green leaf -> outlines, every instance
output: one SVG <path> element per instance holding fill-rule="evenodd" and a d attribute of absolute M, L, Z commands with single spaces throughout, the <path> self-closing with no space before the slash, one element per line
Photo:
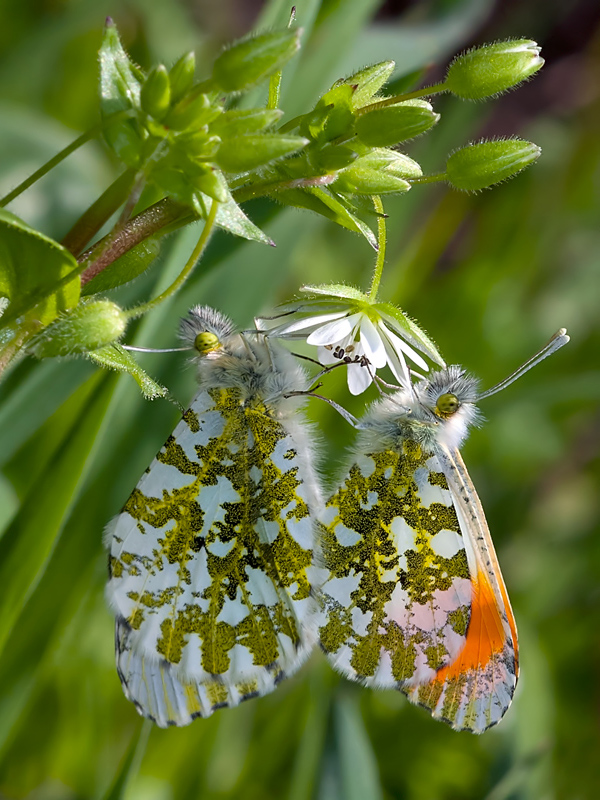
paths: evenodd
<path fill-rule="evenodd" d="M 82 295 L 86 296 L 111 289 L 125 284 L 135 279 L 149 268 L 153 261 L 157 258 L 160 251 L 160 242 L 158 238 L 148 238 L 120 257 L 88 282 L 82 289 Z"/>
<path fill-rule="evenodd" d="M 150 400 L 168 395 L 168 390 L 153 380 L 139 365 L 126 349 L 116 343 L 92 352 L 86 353 L 87 357 L 102 367 L 131 375 L 138 384 L 145 397 Z"/>
<path fill-rule="evenodd" d="M 241 208 L 231 196 L 226 202 L 220 203 L 217 209 L 216 224 L 220 227 L 235 235 L 249 240 L 256 241 L 270 245 L 275 246 L 273 240 L 269 237 L 247 217 Z"/>
<path fill-rule="evenodd" d="M 99 53 L 100 61 L 100 108 L 103 119 L 118 111 L 129 110 L 140 111 L 140 95 L 143 76 L 138 68 L 131 62 L 120 41 L 116 27 L 110 19 L 106 25 Z M 114 153 L 127 164 L 133 167 L 139 163 L 142 141 L 135 119 L 118 122 L 107 127 L 104 132 L 104 137 Z"/>
<path fill-rule="evenodd" d="M 72 254 L 55 241 L 29 226 L 9 211 L 0 208 L 0 297 L 7 297 L 11 304 L 0 319 L 0 324 L 15 320 L 35 305 L 35 310 L 27 315 L 45 324 L 55 318 L 60 311 L 74 307 L 79 299 L 79 276 L 75 277 L 56 292 L 52 290 L 56 283 L 78 267 Z"/>
<path fill-rule="evenodd" d="M 375 754 L 360 712 L 357 694 L 343 695 L 335 705 L 335 731 L 338 748 L 339 766 L 344 800 L 383 800 L 383 793 Z"/>
<path fill-rule="evenodd" d="M 70 421 L 42 482 L 34 484 L 24 501 L 19 515 L 15 518 L 1 541 L 0 583 L 2 590 L 0 605 L 0 651 L 2 651 L 9 635 L 15 625 L 24 606 L 37 584 L 47 565 L 68 514 L 74 503 L 90 464 L 94 447 L 101 428 L 105 412 L 112 395 L 112 386 L 99 373 L 86 382 L 68 402 L 72 418 L 65 417 L 66 407 L 57 412 Z"/>
<path fill-rule="evenodd" d="M 324 284 L 322 285 L 306 285 L 301 287 L 300 291 L 313 294 L 319 295 L 319 298 L 306 298 L 306 303 L 313 301 L 322 302 L 328 299 L 333 301 L 344 300 L 352 300 L 362 302 L 368 302 L 368 295 L 367 295 L 354 287 L 343 284 Z"/>
<path fill-rule="evenodd" d="M 369 227 L 351 212 L 348 206 L 338 197 L 334 196 L 320 187 L 309 187 L 302 189 L 290 189 L 277 192 L 276 199 L 284 204 L 301 208 L 305 208 L 323 216 L 341 226 L 364 236 L 374 249 L 377 249 L 377 239 Z"/>
<path fill-rule="evenodd" d="M 309 144 L 309 140 L 303 137 L 290 135 L 270 134 L 244 135 L 223 139 L 216 155 L 215 160 L 224 171 L 232 173 L 248 171 L 299 150 Z"/>

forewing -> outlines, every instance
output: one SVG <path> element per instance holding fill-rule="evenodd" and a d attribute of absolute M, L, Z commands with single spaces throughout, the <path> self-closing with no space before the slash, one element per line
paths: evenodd
<path fill-rule="evenodd" d="M 326 607 L 326 622 L 320 629 L 321 644 L 334 666 L 347 676 L 373 686 L 396 687 L 423 683 L 434 678 L 438 670 L 451 663 L 463 648 L 469 619 L 471 590 L 467 557 L 459 523 L 447 482 L 437 457 L 407 439 L 402 453 L 390 450 L 360 454 L 344 482 L 328 502 L 322 519 L 324 559 L 330 575 L 323 588 Z"/>
<path fill-rule="evenodd" d="M 457 730 L 468 730 L 479 733 L 500 721 L 511 702 L 518 676 L 518 658 L 516 626 L 481 504 L 458 451 L 440 453 L 440 460 L 451 491 L 466 546 L 471 576 L 471 615 L 465 644 L 457 658 L 439 671 L 433 679 L 424 685 L 404 688 L 410 700 L 428 708 L 434 716 L 448 722 Z"/>
<path fill-rule="evenodd" d="M 300 458 L 293 434 L 299 422 L 288 428 L 261 403 L 242 404 L 238 389 L 211 389 L 200 393 L 128 500 L 112 531 L 108 597 L 117 617 L 117 664 L 126 693 L 144 715 L 153 718 L 159 725 L 186 724 L 194 718 L 272 690 L 283 677 L 297 669 L 313 645 L 312 618 L 319 610 L 311 589 L 313 526 L 311 515 L 315 480 L 306 457 Z"/>

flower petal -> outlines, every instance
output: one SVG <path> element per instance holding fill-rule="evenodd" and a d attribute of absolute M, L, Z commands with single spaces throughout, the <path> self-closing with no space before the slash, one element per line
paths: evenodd
<path fill-rule="evenodd" d="M 349 390 L 352 395 L 358 395 L 365 391 L 368 388 L 372 381 L 372 377 L 370 369 L 366 366 L 362 366 L 359 364 L 349 364 L 348 367 L 347 377 Z"/>
<path fill-rule="evenodd" d="M 354 317 L 359 316 L 355 314 L 349 316 L 345 316 L 322 326 L 313 331 L 307 338 L 308 345 L 319 345 L 336 344 L 341 340 L 352 334 L 354 323 Z"/>
<path fill-rule="evenodd" d="M 299 332 L 309 329 L 315 329 L 327 323 L 345 316 L 346 312 L 341 311 L 339 312 L 320 315 L 308 316 L 302 319 L 298 319 L 292 322 L 279 325 L 269 330 L 267 329 L 270 335 L 282 338 L 294 336 L 295 338 Z"/>
<path fill-rule="evenodd" d="M 360 323 L 360 340 L 366 356 L 375 370 L 384 367 L 387 361 L 385 349 L 380 334 L 375 326 L 366 315 L 362 315 Z"/>
<path fill-rule="evenodd" d="M 411 374 L 407 366 L 404 354 L 401 350 L 396 350 L 387 337 L 384 334 L 384 343 L 389 366 L 399 384 L 405 388 L 409 387 L 411 383 Z"/>
<path fill-rule="evenodd" d="M 429 367 L 422 357 L 409 345 L 402 339 L 394 333 L 382 323 L 379 324 L 380 330 L 383 329 L 384 336 L 388 339 L 391 345 L 396 352 L 404 352 L 417 366 L 426 371 L 428 371 Z"/>

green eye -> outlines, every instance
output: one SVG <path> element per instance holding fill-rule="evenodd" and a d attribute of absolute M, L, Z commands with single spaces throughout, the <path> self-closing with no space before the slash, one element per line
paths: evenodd
<path fill-rule="evenodd" d="M 202 354 L 205 354 L 219 347 L 220 346 L 220 342 L 218 338 L 214 333 L 208 332 L 202 332 L 197 335 L 194 341 L 194 346 L 197 351 Z"/>
<path fill-rule="evenodd" d="M 435 409 L 435 412 L 439 417 L 446 419 L 453 415 L 459 408 L 460 404 L 457 397 L 453 394 L 449 393 L 441 394 L 437 401 Z"/>

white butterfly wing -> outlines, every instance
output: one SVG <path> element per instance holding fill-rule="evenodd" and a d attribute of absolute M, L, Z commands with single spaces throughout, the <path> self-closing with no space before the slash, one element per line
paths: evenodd
<path fill-rule="evenodd" d="M 319 604 L 311 587 L 317 576 L 313 555 L 315 505 L 319 502 L 317 485 L 308 454 L 308 438 L 300 420 L 280 419 L 261 401 L 243 405 L 238 388 L 202 390 L 132 494 L 112 528 L 111 573 L 107 596 L 116 616 L 117 667 L 125 690 L 140 712 L 162 726 L 188 724 L 195 716 L 209 716 L 215 709 L 272 691 L 281 679 L 297 670 L 314 644 Z"/>

